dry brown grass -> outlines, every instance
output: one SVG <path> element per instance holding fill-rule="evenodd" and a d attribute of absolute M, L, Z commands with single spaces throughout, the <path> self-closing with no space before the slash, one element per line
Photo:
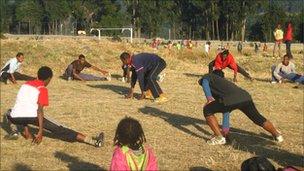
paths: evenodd
<path fill-rule="evenodd" d="M 270 79 L 269 68 L 273 63 L 277 63 L 281 60 L 260 55 L 242 56 L 235 52 L 235 47 L 231 47 L 232 51 L 240 65 L 248 69 L 251 74 L 261 81 L 247 82 L 240 75 L 238 85 L 249 91 L 253 97 L 258 109 L 282 131 L 286 141 L 279 145 L 274 143 L 266 132 L 256 126 L 239 111 L 234 111 L 231 117 L 232 135 L 233 144 L 222 146 L 208 146 L 204 141 L 210 137 L 211 132 L 206 124 L 202 114 L 202 106 L 205 102 L 202 90 L 197 83 L 199 76 L 207 72 L 207 64 L 215 55 L 216 45 L 212 45 L 212 52 L 209 59 L 202 53 L 203 47 L 197 47 L 191 53 L 187 50 L 181 51 L 173 51 L 170 55 L 167 49 L 161 49 L 156 52 L 165 58 L 168 64 L 166 80 L 161 84 L 171 100 L 165 104 L 157 105 L 149 101 L 125 100 L 122 94 L 127 91 L 128 85 L 115 79 L 110 82 L 67 82 L 59 78 L 67 65 L 81 53 L 85 54 L 89 62 L 109 70 L 114 74 L 120 74 L 121 72 L 118 56 L 124 50 L 135 52 L 154 52 L 154 50 L 146 46 L 115 43 L 107 41 L 79 40 L 68 39 L 56 40 L 30 40 L 26 39 L 12 40 L 1 40 L 1 66 L 10 57 L 15 56 L 17 51 L 25 52 L 26 58 L 23 68 L 23 72 L 34 75 L 41 65 L 47 65 L 53 68 L 56 75 L 49 86 L 50 106 L 44 111 L 47 115 L 74 129 L 89 135 L 94 135 L 101 131 L 105 132 L 106 138 L 104 147 L 98 149 L 81 143 L 71 143 L 58 140 L 47 134 L 40 145 L 31 145 L 30 141 L 20 138 L 14 142 L 2 138 L 7 134 L 5 129 L 1 129 L 1 170 L 24 169 L 42 170 L 95 169 L 108 169 L 113 151 L 112 141 L 116 127 L 120 119 L 127 115 L 139 119 L 143 126 L 148 142 L 154 149 L 158 159 L 160 170 L 183 170 L 208 168 L 214 170 L 239 170 L 242 161 L 255 155 L 263 155 L 269 158 L 277 166 L 294 165 L 303 167 L 303 88 L 295 89 L 291 83 L 272 85 L 264 80 Z M 16 94 L 22 82 L 17 85 L 1 85 L 1 126 L 5 128 L 2 118 L 5 111 L 14 105 Z M 303 55 L 298 52 L 304 47 L 300 46 L 293 46 L 295 61 L 299 72 L 303 73 Z M 253 48 L 246 47 L 245 52 L 253 54 Z M 226 69 L 227 77 L 232 78 L 232 72 Z"/>

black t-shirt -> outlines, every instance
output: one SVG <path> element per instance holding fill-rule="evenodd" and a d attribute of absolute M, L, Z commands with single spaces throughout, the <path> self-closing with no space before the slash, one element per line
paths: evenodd
<path fill-rule="evenodd" d="M 209 80 L 210 89 L 213 97 L 220 102 L 224 103 L 225 106 L 228 106 L 237 104 L 248 101 L 251 101 L 252 99 L 249 93 L 245 90 L 237 86 L 233 83 L 215 74 L 211 73 L 203 76 L 199 82 L 201 85 L 202 80 L 205 78 Z"/>
<path fill-rule="evenodd" d="M 78 74 L 85 68 L 90 68 L 92 65 L 86 61 L 82 64 L 79 60 L 76 60 L 72 62 L 71 65 L 73 65 L 73 69 L 75 69 L 76 73 L 77 74 Z"/>

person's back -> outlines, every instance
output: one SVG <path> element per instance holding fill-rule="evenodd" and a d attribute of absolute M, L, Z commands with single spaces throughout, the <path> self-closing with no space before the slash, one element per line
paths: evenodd
<path fill-rule="evenodd" d="M 44 82 L 40 80 L 32 80 L 34 81 L 29 81 L 22 85 L 17 95 L 17 97 L 15 105 L 12 110 L 11 115 L 13 117 L 35 117 L 37 116 L 38 104 L 37 102 L 46 106 L 48 105 L 47 95 L 48 93 L 47 89 L 44 85 Z"/>
<path fill-rule="evenodd" d="M 141 54 L 134 55 L 132 59 L 132 63 L 134 66 L 136 70 L 141 68 L 142 67 L 143 67 L 145 71 L 150 69 L 150 67 L 155 65 L 160 59 L 160 57 L 155 54 L 149 53 L 139 53 Z"/>
<path fill-rule="evenodd" d="M 125 171 L 132 170 L 158 170 L 157 161 L 152 149 L 152 148 L 145 145 L 146 139 L 142 127 L 138 121 L 130 117 L 126 117 L 120 121 L 117 127 L 114 139 L 114 143 L 115 147 L 110 166 L 110 170 L 127 170 Z"/>
<path fill-rule="evenodd" d="M 121 146 L 123 147 L 116 146 L 113 153 L 113 158 L 111 163 L 110 170 L 157 170 L 157 167 L 156 158 L 151 147 L 145 146 L 138 150 L 133 150 L 131 149 L 127 146 Z M 127 163 L 127 165 L 125 164 L 120 164 L 123 163 Z"/>
<path fill-rule="evenodd" d="M 199 82 L 206 78 L 210 80 L 210 87 L 212 94 L 214 97 L 216 99 L 224 103 L 226 106 L 235 104 L 243 102 L 250 101 L 251 99 L 251 97 L 249 93 L 245 90 L 237 86 L 233 83 L 213 73 L 209 73 L 211 74 L 205 74 L 201 79 Z"/>

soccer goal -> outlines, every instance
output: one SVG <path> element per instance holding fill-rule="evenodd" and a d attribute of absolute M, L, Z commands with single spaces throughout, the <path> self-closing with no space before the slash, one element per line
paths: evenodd
<path fill-rule="evenodd" d="M 130 33 L 130 41 L 132 44 L 133 40 L 133 28 L 129 27 L 126 27 L 122 28 L 92 28 L 90 29 L 90 33 L 92 33 L 92 31 L 98 31 L 98 39 L 101 39 L 101 31 L 108 31 L 121 30 L 121 34 L 122 33 L 125 31 L 129 31 Z"/>

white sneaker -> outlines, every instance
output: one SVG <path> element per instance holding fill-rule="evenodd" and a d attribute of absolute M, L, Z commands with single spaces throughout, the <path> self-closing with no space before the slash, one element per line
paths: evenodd
<path fill-rule="evenodd" d="M 221 145 L 226 144 L 226 139 L 222 136 L 216 136 L 212 138 L 208 140 L 207 139 L 207 144 L 210 145 Z"/>
<path fill-rule="evenodd" d="M 68 81 L 71 81 L 72 79 L 72 77 L 68 77 Z"/>
<path fill-rule="evenodd" d="M 284 141 L 284 139 L 282 135 L 280 135 L 274 138 L 276 142 L 280 143 Z"/>
<path fill-rule="evenodd" d="M 278 82 L 276 81 L 271 81 L 271 84 L 276 84 Z"/>
<path fill-rule="evenodd" d="M 159 74 L 157 78 L 157 81 L 162 82 L 164 79 L 166 74 L 165 73 L 163 74 Z"/>

